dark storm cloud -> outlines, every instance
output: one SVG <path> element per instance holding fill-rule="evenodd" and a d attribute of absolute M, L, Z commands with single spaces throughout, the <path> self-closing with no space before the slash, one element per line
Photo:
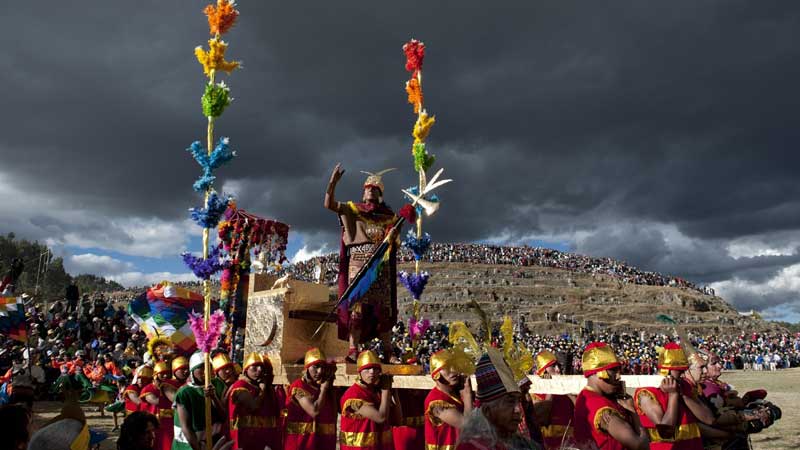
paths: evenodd
<path fill-rule="evenodd" d="M 455 184 L 442 188 L 443 208 L 428 228 L 437 241 L 477 240 L 503 234 L 511 241 L 540 234 L 573 237 L 580 232 L 597 234 L 576 248 L 710 283 L 736 276 L 758 281 L 797 261 L 793 255 L 733 259 L 727 253 L 728 242 L 745 236 L 789 233 L 800 229 L 798 131 L 794 118 L 800 94 L 795 85 L 800 76 L 800 6 L 779 2 L 503 2 L 451 1 L 378 5 L 373 2 L 241 2 L 242 20 L 228 37 L 228 59 L 243 59 L 245 68 L 225 78 L 236 100 L 217 124 L 218 135 L 229 135 L 240 157 L 219 171 L 220 180 L 238 188 L 241 207 L 289 222 L 313 244 L 335 247 L 336 219 L 320 207 L 325 184 L 334 163 L 341 161 L 348 171 L 337 193 L 341 200 L 358 196 L 361 170 L 401 167 L 386 178 L 388 201 L 397 208 L 401 202 L 399 189 L 413 183 L 409 151 L 412 114 L 405 100 L 402 43 L 413 36 L 428 44 L 424 82 L 427 107 L 438 117 L 428 145 Z M 24 2 L 0 14 L 0 34 L 6 46 L 0 65 L 5 107 L 0 110 L 2 173 L 20 189 L 53 198 L 67 207 L 113 217 L 152 217 L 177 222 L 199 198 L 188 188 L 200 170 L 183 149 L 205 132 L 198 104 L 204 81 L 191 49 L 208 39 L 200 2 L 89 2 L 78 7 L 61 2 Z M 672 226 L 692 241 L 692 249 L 677 249 L 658 226 Z M 631 224 L 630 239 L 609 239 L 614 224 Z M 47 226 L 47 212 L 41 211 L 33 225 Z"/>

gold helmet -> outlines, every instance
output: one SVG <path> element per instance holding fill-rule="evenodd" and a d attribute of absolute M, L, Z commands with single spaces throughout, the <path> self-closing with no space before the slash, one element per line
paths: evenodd
<path fill-rule="evenodd" d="M 186 357 L 180 356 L 172 360 L 171 367 L 172 372 L 174 372 L 180 369 L 188 369 L 189 365 L 189 362 Z"/>
<path fill-rule="evenodd" d="M 247 355 L 244 361 L 243 367 L 243 371 L 246 371 L 249 367 L 257 364 L 262 366 L 263 369 L 266 365 L 270 364 L 269 359 L 265 356 L 259 353 L 255 352 L 251 352 L 251 353 Z"/>
<path fill-rule="evenodd" d="M 318 364 L 325 364 L 327 363 L 325 354 L 318 348 L 311 348 L 305 353 L 304 362 L 304 369 L 308 369 L 310 366 Z"/>
<path fill-rule="evenodd" d="M 153 371 L 156 376 L 162 373 L 168 373 L 170 372 L 170 368 L 165 361 L 160 361 L 155 364 L 154 369 Z"/>
<path fill-rule="evenodd" d="M 223 353 L 217 353 L 212 359 L 212 366 L 215 373 L 222 369 L 233 365 L 227 354 Z"/>
<path fill-rule="evenodd" d="M 371 368 L 375 367 L 382 368 L 380 360 L 374 352 L 370 350 L 362 351 L 358 356 L 357 361 L 357 368 L 358 372 Z"/>
<path fill-rule="evenodd" d="M 689 366 L 689 362 L 685 352 L 681 346 L 674 342 L 669 342 L 663 346 L 663 351 L 659 352 L 658 359 L 658 367 L 664 376 L 670 370 L 679 370 L 681 371 L 688 370 Z"/>
<path fill-rule="evenodd" d="M 587 345 L 582 356 L 582 368 L 584 376 L 588 377 L 596 373 L 600 379 L 608 379 L 609 377 L 607 370 L 621 366 L 612 348 L 605 343 L 601 342 L 593 342 Z"/>
<path fill-rule="evenodd" d="M 536 375 L 541 377 L 544 373 L 547 368 L 557 363 L 557 359 L 555 355 L 551 352 L 547 350 L 543 350 L 536 355 Z"/>
<path fill-rule="evenodd" d="M 152 379 L 154 374 L 153 369 L 149 366 L 146 365 L 142 366 L 138 369 L 137 374 L 139 378 L 145 378 Z"/>
<path fill-rule="evenodd" d="M 431 355 L 430 362 L 430 366 L 431 376 L 434 380 L 438 380 L 441 375 L 440 372 L 443 368 L 447 367 L 450 360 L 453 354 L 449 350 L 443 349 Z"/>

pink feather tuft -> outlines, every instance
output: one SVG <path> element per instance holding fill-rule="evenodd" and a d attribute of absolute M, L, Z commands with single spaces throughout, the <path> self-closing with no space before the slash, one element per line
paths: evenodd
<path fill-rule="evenodd" d="M 418 321 L 413 317 L 409 319 L 409 334 L 412 340 L 416 340 L 424 334 L 430 326 L 430 320 L 424 319 Z"/>
<path fill-rule="evenodd" d="M 203 316 L 192 312 L 189 316 L 190 326 L 193 332 L 199 350 L 206 354 L 212 349 L 216 347 L 218 339 L 224 331 L 226 323 L 224 314 L 221 310 L 217 310 L 210 315 L 208 326 L 208 330 L 205 330 Z"/>

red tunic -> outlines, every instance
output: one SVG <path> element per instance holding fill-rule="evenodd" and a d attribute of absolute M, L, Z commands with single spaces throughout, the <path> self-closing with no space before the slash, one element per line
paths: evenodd
<path fill-rule="evenodd" d="M 625 447 L 599 427 L 603 413 L 608 412 L 617 416 L 630 423 L 631 418 L 626 410 L 615 401 L 587 387 L 581 391 L 576 400 L 574 418 L 574 436 L 579 448 L 591 448 L 595 446 L 601 450 L 621 450 Z"/>
<path fill-rule="evenodd" d="M 402 410 L 402 422 L 398 425 L 394 426 L 392 431 L 395 450 L 421 450 L 425 449 L 425 416 L 424 401 L 427 394 L 426 390 L 414 389 L 403 389 L 399 395 L 399 399 Z"/>
<path fill-rule="evenodd" d="M 159 427 L 155 434 L 155 448 L 159 450 L 170 450 L 174 439 L 174 423 L 172 403 L 161 391 L 161 390 L 152 383 L 142 388 L 140 395 L 141 401 L 139 410 L 148 412 L 156 416 L 159 421 Z M 144 398 L 149 394 L 155 395 L 159 400 L 158 405 L 152 405 Z"/>
<path fill-rule="evenodd" d="M 337 406 L 332 396 L 322 404 L 318 415 L 314 418 L 307 414 L 299 404 L 299 399 L 307 396 L 313 403 L 319 398 L 320 390 L 301 378 L 292 383 L 289 388 L 289 395 L 286 400 L 287 414 L 285 450 L 332 450 L 336 448 L 336 434 Z"/>
<path fill-rule="evenodd" d="M 463 414 L 464 412 L 464 405 L 462 400 L 443 392 L 435 386 L 429 393 L 424 401 L 425 423 L 424 427 L 426 450 L 450 450 L 454 448 L 458 438 L 458 429 L 442 421 L 431 414 L 431 410 L 435 408 L 454 408 Z"/>
<path fill-rule="evenodd" d="M 677 449 L 684 450 L 703 450 L 703 445 L 699 427 L 695 417 L 681 399 L 679 402 L 679 425 L 674 428 L 673 436 L 662 436 L 654 424 L 639 407 L 640 395 L 649 396 L 660 404 L 663 413 L 667 408 L 669 395 L 656 387 L 646 387 L 636 389 L 634 396 L 634 404 L 642 426 L 647 430 L 650 440 L 650 449 L 657 450 Z M 681 390 L 691 395 L 692 390 L 688 384 L 681 382 Z"/>
<path fill-rule="evenodd" d="M 393 440 L 390 425 L 386 422 L 379 424 L 353 412 L 366 404 L 378 409 L 380 405 L 380 398 L 378 393 L 363 384 L 357 382 L 346 390 L 341 400 L 340 450 L 393 450 Z"/>
<path fill-rule="evenodd" d="M 130 414 L 139 410 L 139 405 L 132 401 L 129 397 L 129 393 L 134 393 L 138 395 L 140 391 L 139 385 L 134 384 L 130 384 L 125 387 L 123 394 L 125 405 L 125 414 L 126 416 Z"/>
<path fill-rule="evenodd" d="M 545 450 L 556 450 L 562 447 L 562 440 L 567 445 L 574 440 L 572 423 L 574 415 L 574 406 L 571 399 L 565 395 L 552 395 L 552 404 L 549 417 L 549 424 L 540 426 L 540 430 L 544 443 Z M 545 400 L 546 394 L 533 394 L 539 400 Z"/>
<path fill-rule="evenodd" d="M 227 392 L 229 421 L 229 434 L 234 443 L 232 448 L 239 448 L 243 450 L 263 450 L 265 446 L 269 446 L 272 450 L 282 449 L 282 430 L 280 426 L 280 415 L 281 409 L 274 394 L 271 390 L 260 399 L 260 388 L 241 378 L 231 385 Z M 233 400 L 235 394 L 241 392 L 247 392 L 254 398 L 259 399 L 259 409 L 255 411 L 249 410 L 241 405 L 237 405 Z"/>

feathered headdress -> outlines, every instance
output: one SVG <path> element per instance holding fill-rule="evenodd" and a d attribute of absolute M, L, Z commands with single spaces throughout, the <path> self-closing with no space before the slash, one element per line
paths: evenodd
<path fill-rule="evenodd" d="M 165 359 L 172 354 L 174 347 L 171 339 L 163 336 L 158 336 L 149 340 L 147 346 L 148 351 L 154 360 L 159 361 Z"/>
<path fill-rule="evenodd" d="M 476 364 L 482 353 L 481 348 L 468 328 L 463 322 L 457 321 L 450 324 L 448 340 L 454 346 L 451 350 L 452 355 L 449 361 L 450 367 L 455 371 L 469 375 L 471 375 L 475 372 Z"/>
<path fill-rule="evenodd" d="M 488 345 L 491 341 L 491 334 L 492 332 L 491 323 L 486 313 L 477 302 L 475 299 L 471 299 L 471 300 L 468 306 L 474 309 L 478 315 L 485 330 L 486 334 L 484 338 L 484 343 Z"/>
<path fill-rule="evenodd" d="M 500 332 L 504 339 L 503 346 L 503 351 L 504 359 L 511 369 L 516 381 L 519 381 L 526 377 L 534 365 L 534 359 L 532 353 L 524 346 L 514 342 L 513 325 L 512 318 L 506 315 L 500 328 Z"/>
<path fill-rule="evenodd" d="M 364 187 L 375 187 L 379 189 L 383 194 L 384 190 L 384 186 L 382 180 L 382 176 L 388 172 L 396 170 L 396 168 L 388 168 L 375 173 L 364 171 L 360 171 L 368 176 L 364 183 Z"/>

